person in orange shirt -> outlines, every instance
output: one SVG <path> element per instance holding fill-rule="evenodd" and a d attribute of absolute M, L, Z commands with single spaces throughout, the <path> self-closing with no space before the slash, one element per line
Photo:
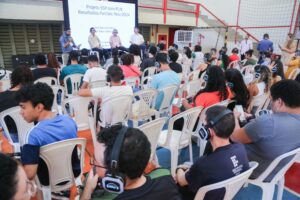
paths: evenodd
<path fill-rule="evenodd" d="M 204 78 L 206 82 L 206 84 L 205 88 L 199 91 L 195 96 L 193 100 L 193 103 L 189 104 L 187 100 L 185 99 L 182 100 L 182 105 L 183 105 L 185 109 L 187 109 L 198 106 L 203 106 L 203 108 L 205 108 L 220 102 L 224 100 L 229 99 L 233 96 L 230 90 L 226 85 L 225 76 L 223 71 L 220 67 L 216 66 L 212 66 L 207 69 L 206 74 Z"/>

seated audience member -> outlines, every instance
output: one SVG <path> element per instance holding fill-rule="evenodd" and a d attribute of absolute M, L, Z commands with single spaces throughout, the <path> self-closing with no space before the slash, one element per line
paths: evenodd
<path fill-rule="evenodd" d="M 286 72 L 285 73 L 285 78 L 288 79 L 293 70 L 298 69 L 300 65 L 300 51 L 296 51 L 295 55 L 292 58 L 289 63 L 283 63 L 285 64 L 289 67 L 288 68 Z"/>
<path fill-rule="evenodd" d="M 56 73 L 58 73 L 60 69 L 60 64 L 57 59 L 55 53 L 51 52 L 47 54 L 48 64 L 47 63 L 48 68 L 52 68 L 55 69 Z"/>
<path fill-rule="evenodd" d="M 169 55 L 170 61 L 169 65 L 172 70 L 177 73 L 182 73 L 182 68 L 181 64 L 177 63 L 177 62 L 179 55 L 175 50 L 171 50 L 170 52 L 169 50 Z"/>
<path fill-rule="evenodd" d="M 156 63 L 155 57 L 157 52 L 157 48 L 154 46 L 150 46 L 149 49 L 149 58 L 144 59 L 140 66 L 142 72 L 143 71 L 146 69 L 146 68 L 155 66 L 155 61 Z"/>
<path fill-rule="evenodd" d="M 232 51 L 232 55 L 229 56 L 229 60 L 230 62 L 239 61 L 240 59 L 238 54 L 239 52 L 238 48 L 233 48 Z"/>
<path fill-rule="evenodd" d="M 84 73 L 88 70 L 87 69 L 85 66 L 78 64 L 79 54 L 77 51 L 71 51 L 69 56 L 71 61 L 71 64 L 63 68 L 60 75 L 60 81 L 62 85 L 63 83 L 63 81 L 66 76 L 74 74 L 86 74 Z M 67 82 L 68 94 L 70 94 L 72 93 L 71 81 L 69 81 Z"/>
<path fill-rule="evenodd" d="M 119 65 L 120 62 L 119 57 L 119 50 L 117 48 L 113 48 L 112 51 L 112 57 L 106 60 L 106 62 L 104 66 L 104 70 L 105 68 L 106 70 L 112 65 Z"/>
<path fill-rule="evenodd" d="M 148 175 L 144 175 L 144 171 L 149 161 L 151 152 L 150 146 L 151 146 L 146 136 L 139 129 L 129 128 L 119 125 L 115 125 L 113 126 L 102 130 L 98 136 L 98 141 L 95 145 L 95 159 L 91 162 L 95 169 L 96 174 L 94 174 L 93 170 L 90 171 L 84 191 L 80 199 L 83 200 L 91 199 L 92 193 L 96 186 L 99 177 L 103 179 L 107 173 L 112 173 L 116 172 L 116 175 L 122 174 L 124 185 L 124 191 L 119 194 L 115 194 L 113 198 L 104 198 L 108 195 L 113 196 L 106 191 L 101 198 L 108 199 L 123 200 L 127 199 L 136 200 L 144 199 L 142 200 L 165 199 L 180 200 L 181 198 L 176 185 L 172 177 L 168 171 L 162 175 L 158 173 L 164 169 L 157 169 Z M 116 167 L 112 167 L 112 160 L 118 155 Z"/>
<path fill-rule="evenodd" d="M 122 85 L 122 81 L 124 77 L 122 69 L 119 66 L 113 65 L 108 68 L 107 73 L 107 81 L 111 85 L 107 86 L 98 88 L 88 89 L 82 89 L 78 91 L 78 95 L 80 96 L 89 97 L 99 97 L 101 102 L 104 102 L 114 97 L 122 96 L 127 95 L 133 95 L 133 92 L 131 87 L 130 86 Z M 112 117 L 110 113 L 108 112 L 100 112 L 100 120 L 101 122 L 100 126 L 105 127 L 110 126 L 112 121 Z M 106 110 L 102 106 L 101 111 Z"/>
<path fill-rule="evenodd" d="M 227 85 L 230 89 L 232 94 L 232 100 L 235 100 L 237 105 L 242 105 L 242 107 L 246 110 L 250 102 L 249 103 L 250 97 L 249 92 L 244 82 L 243 77 L 240 71 L 236 69 L 229 69 L 225 71 L 225 75 L 227 83 Z"/>
<path fill-rule="evenodd" d="M 80 56 L 79 63 L 79 64 L 84 66 L 88 68 L 89 67 L 88 64 L 88 57 L 90 53 L 88 49 L 84 48 L 81 50 Z"/>
<path fill-rule="evenodd" d="M 281 80 L 282 80 L 286 79 L 284 77 L 284 71 L 283 64 L 280 59 L 281 56 L 280 55 L 276 55 L 274 53 L 271 57 L 272 61 L 270 65 L 268 66 L 272 74 L 272 80 L 271 85 L 272 85 Z"/>
<path fill-rule="evenodd" d="M 300 84 L 293 80 L 283 80 L 274 84 L 271 88 L 271 106 L 273 113 L 260 116 L 247 124 L 242 128 L 239 127 L 238 118 L 238 114 L 236 114 L 236 127 L 234 132 L 231 137 L 231 140 L 245 144 L 249 160 L 258 162 L 259 164 L 252 174 L 250 178 L 256 178 L 265 171 L 265 170 L 275 158 L 296 148 L 300 147 L 300 136 L 299 132 L 300 122 Z M 272 173 L 273 175 L 269 176 L 265 181 L 270 181 L 275 173 L 279 171 L 288 160 L 285 160 L 284 163 L 279 164 Z"/>
<path fill-rule="evenodd" d="M 165 49 L 165 44 L 161 42 L 157 44 L 157 49 L 158 53 L 166 53 L 167 55 L 167 51 Z"/>
<path fill-rule="evenodd" d="M 34 76 L 34 81 L 40 78 L 46 77 L 50 77 L 57 78 L 57 76 L 56 72 L 53 68 L 49 68 L 47 65 L 47 59 L 45 55 L 40 53 L 36 55 L 35 54 L 34 60 L 36 67 L 36 69 L 32 70 L 33 78 Z"/>
<path fill-rule="evenodd" d="M 167 54 L 163 53 L 159 53 L 156 55 L 156 59 L 159 64 L 159 70 L 162 71 L 158 74 L 154 75 L 150 87 L 155 89 L 160 90 L 167 86 L 175 84 L 178 85 L 180 84 L 180 80 L 178 74 L 173 71 L 170 67 L 168 63 L 167 56 Z M 159 109 L 161 104 L 164 97 L 164 96 L 163 92 L 159 92 L 158 97 L 157 95 L 155 107 L 157 109 Z"/>
<path fill-rule="evenodd" d="M 221 106 L 215 106 L 208 109 L 206 113 L 206 125 L 201 129 L 208 134 L 204 138 L 205 134 L 202 135 L 203 139 L 209 140 L 213 148 L 213 152 L 209 155 L 198 158 L 190 168 L 188 166 L 182 165 L 177 168 L 175 178 L 178 184 L 183 188 L 179 188 L 182 191 L 183 199 L 193 199 L 199 188 L 207 185 L 216 183 L 233 177 L 249 169 L 249 163 L 246 151 L 243 145 L 238 143 L 230 143 L 229 138 L 233 131 L 235 126 L 235 121 L 233 113 L 225 107 Z M 204 199 L 215 200 L 224 198 L 225 193 L 225 189 L 219 189 L 207 193 Z"/>
<path fill-rule="evenodd" d="M 260 65 L 264 65 L 267 66 L 271 64 L 271 53 L 269 52 L 264 52 L 262 55 L 262 59 L 260 63 Z"/>
<path fill-rule="evenodd" d="M 182 66 L 183 70 L 184 73 L 187 74 L 190 72 L 190 69 L 192 65 L 192 52 L 190 48 L 186 46 L 185 46 L 183 50 L 183 55 L 181 61 Z"/>
<path fill-rule="evenodd" d="M 205 63 L 204 58 L 204 54 L 200 51 L 202 51 L 202 47 L 200 45 L 196 45 L 194 48 L 194 53 L 192 55 L 193 60 L 192 67 L 193 70 L 197 70 L 200 66 L 201 64 Z"/>
<path fill-rule="evenodd" d="M 19 104 L 21 108 L 21 112 L 20 113 L 27 123 L 37 122 L 37 124 L 27 133 L 25 143 L 21 150 L 21 161 L 28 178 L 32 181 L 37 174 L 42 185 L 49 185 L 49 179 L 48 170 L 46 164 L 39 156 L 41 147 L 56 142 L 74 138 L 77 138 L 77 127 L 73 119 L 65 115 L 58 115 L 50 110 L 53 103 L 54 95 L 51 87 L 44 83 L 37 83 L 33 85 L 23 87 L 16 93 L 16 100 Z M 75 149 L 72 156 L 73 169 L 74 175 L 76 178 L 80 173 L 80 163 Z"/>
<path fill-rule="evenodd" d="M 24 86 L 29 85 L 33 83 L 33 76 L 31 71 L 28 67 L 22 66 L 20 66 L 13 70 L 13 71 L 10 77 L 11 87 L 11 88 L 5 91 L 0 93 L 0 112 L 1 112 L 13 107 L 18 106 L 18 102 L 16 102 L 15 97 L 16 94 L 18 90 Z M 14 142 L 18 142 L 17 130 L 16 125 L 13 119 L 9 116 L 8 116 L 4 119 L 9 131 L 9 133 L 4 133 L 6 134 L 10 134 L 11 137 Z"/>
<path fill-rule="evenodd" d="M 34 196 L 37 189 L 37 187 L 34 182 L 28 180 L 23 168 L 18 162 L 11 158 L 1 153 L 0 154 L 0 199 L 3 200 L 29 200 Z"/>
<path fill-rule="evenodd" d="M 83 79 L 83 83 L 81 87 L 82 89 L 88 88 L 88 87 L 92 82 L 99 81 L 105 81 L 106 79 L 106 70 L 102 69 L 99 65 L 99 61 L 97 56 L 95 55 L 90 55 L 88 58 L 88 62 L 89 68 L 84 75 Z"/>
<path fill-rule="evenodd" d="M 131 54 L 124 54 L 121 58 L 122 63 L 121 68 L 123 72 L 125 78 L 132 77 L 139 77 L 141 74 L 141 72 L 137 66 L 133 64 L 134 58 L 135 57 Z"/>
<path fill-rule="evenodd" d="M 245 52 L 245 57 L 246 61 L 243 66 L 252 65 L 256 65 L 257 61 L 256 60 L 252 58 L 253 52 L 253 50 L 251 49 Z"/>
<path fill-rule="evenodd" d="M 271 73 L 268 67 L 266 66 L 260 65 L 258 65 L 254 67 L 255 75 L 254 81 L 249 84 L 248 89 L 250 95 L 250 99 L 254 97 L 254 96 L 258 96 L 264 94 L 268 92 L 271 85 Z"/>
<path fill-rule="evenodd" d="M 129 53 L 133 55 L 134 56 L 133 65 L 138 66 L 136 67 L 140 66 L 141 62 L 142 62 L 141 59 L 141 50 L 139 46 L 135 44 L 131 44 L 133 45 L 130 45 L 129 49 Z"/>
<path fill-rule="evenodd" d="M 182 104 L 185 109 L 189 109 L 189 108 L 201 106 L 204 108 L 208 107 L 212 105 L 220 102 L 229 98 L 231 98 L 231 94 L 230 89 L 226 86 L 225 77 L 225 76 L 221 68 L 217 66 L 212 66 L 207 69 L 206 74 L 204 79 L 207 82 L 205 88 L 201 90 L 194 96 L 193 101 L 192 103 L 189 103 L 187 99 L 182 99 Z"/>

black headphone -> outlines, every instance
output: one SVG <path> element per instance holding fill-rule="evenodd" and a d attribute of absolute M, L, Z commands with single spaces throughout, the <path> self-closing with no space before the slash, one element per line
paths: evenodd
<path fill-rule="evenodd" d="M 108 165 L 108 170 L 105 175 L 106 176 L 102 178 L 102 187 L 107 191 L 113 193 L 119 194 L 123 192 L 124 191 L 125 181 L 125 176 L 121 173 L 120 173 L 118 168 L 119 166 L 119 157 L 122 145 L 124 141 L 125 136 L 128 129 L 126 126 L 122 126 L 121 130 L 120 130 L 116 139 L 113 146 L 111 154 L 111 162 L 109 167 Z"/>
<path fill-rule="evenodd" d="M 261 66 L 258 66 L 256 70 L 255 71 L 255 78 L 258 79 L 259 79 L 259 78 L 261 74 Z"/>
<path fill-rule="evenodd" d="M 233 114 L 232 110 L 226 109 L 223 111 L 213 119 L 206 123 L 208 124 L 204 125 L 201 125 L 199 130 L 198 133 L 201 139 L 205 140 L 209 140 L 211 138 L 211 134 L 209 128 L 213 128 L 222 118 L 229 114 Z"/>
<path fill-rule="evenodd" d="M 4 78 L 5 77 L 7 73 L 5 68 L 4 67 L 0 67 L 0 80 Z"/>

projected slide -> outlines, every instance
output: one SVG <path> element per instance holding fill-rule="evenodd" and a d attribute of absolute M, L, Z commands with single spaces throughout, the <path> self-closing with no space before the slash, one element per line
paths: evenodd
<path fill-rule="evenodd" d="M 81 48 L 90 48 L 88 41 L 89 31 L 91 27 L 95 28 L 97 32 L 96 33 L 100 40 L 102 48 L 110 48 L 109 41 L 113 29 L 116 28 L 121 39 L 122 45 L 126 47 L 130 46 L 129 40 L 134 28 L 135 24 L 135 4 L 104 1 L 90 0 L 69 0 L 68 4 L 70 25 L 72 33 L 72 36 L 77 45 L 81 44 Z"/>

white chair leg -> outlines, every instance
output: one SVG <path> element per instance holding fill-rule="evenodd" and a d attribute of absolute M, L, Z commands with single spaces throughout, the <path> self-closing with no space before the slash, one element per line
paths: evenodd
<path fill-rule="evenodd" d="M 170 150 L 171 154 L 171 173 L 173 177 L 175 174 L 176 169 L 178 164 L 178 149 L 174 149 L 176 150 Z"/>
<path fill-rule="evenodd" d="M 51 191 L 50 187 L 43 187 L 41 188 L 42 190 L 43 196 L 43 200 L 51 200 L 52 199 L 51 196 Z"/>
<path fill-rule="evenodd" d="M 260 186 L 262 189 L 262 200 L 272 200 L 273 198 L 275 186 L 274 184 L 267 183 L 269 184 L 260 185 Z"/>
<path fill-rule="evenodd" d="M 200 139 L 199 153 L 199 156 L 202 156 L 204 152 L 207 141 Z"/>
<path fill-rule="evenodd" d="M 192 142 L 192 138 L 189 145 L 189 152 L 190 162 L 193 163 L 194 163 L 193 160 L 193 155 Z"/>
<path fill-rule="evenodd" d="M 278 185 L 277 196 L 277 200 L 282 200 L 283 192 L 284 188 L 285 178 L 283 177 L 279 180 Z"/>

